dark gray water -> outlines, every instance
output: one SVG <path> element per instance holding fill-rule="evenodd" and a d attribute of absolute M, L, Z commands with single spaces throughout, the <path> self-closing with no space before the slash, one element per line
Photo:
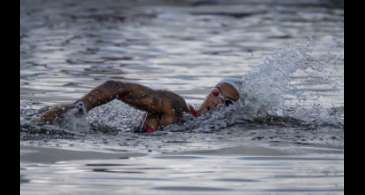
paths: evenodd
<path fill-rule="evenodd" d="M 343 119 L 344 115 L 343 80 L 344 11 L 325 1 L 115 1 L 76 1 L 21 0 L 21 43 L 20 101 L 21 105 L 21 194 L 256 194 L 344 194 Z M 117 101 L 93 110 L 85 121 L 71 121 L 68 127 L 32 127 L 27 122 L 29 113 L 44 106 L 73 101 L 104 81 L 110 79 L 136 82 L 155 88 L 169 89 L 185 97 L 189 103 L 199 104 L 213 85 L 225 77 L 238 78 L 244 81 L 241 95 L 246 94 L 249 105 L 233 107 L 220 113 L 215 113 L 187 123 L 184 127 L 174 126 L 150 135 L 137 134 L 130 132 L 137 123 L 141 113 Z M 258 123 L 247 123 L 247 118 L 256 118 L 259 108 L 270 113 L 289 116 L 306 121 L 306 125 Z"/>

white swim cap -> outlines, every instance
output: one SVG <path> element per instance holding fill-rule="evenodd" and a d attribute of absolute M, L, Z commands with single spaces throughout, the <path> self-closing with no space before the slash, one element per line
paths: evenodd
<path fill-rule="evenodd" d="M 219 84 L 224 83 L 230 84 L 232 86 L 236 89 L 239 94 L 241 88 L 242 82 L 240 79 L 226 78 L 224 79 L 223 80 L 219 82 Z"/>

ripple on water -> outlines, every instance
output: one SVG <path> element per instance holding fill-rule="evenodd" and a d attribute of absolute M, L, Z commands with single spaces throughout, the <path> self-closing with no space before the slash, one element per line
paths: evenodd
<path fill-rule="evenodd" d="M 178 159 L 184 160 L 182 159 L 190 160 L 201 159 L 206 157 L 200 156 L 196 156 L 180 155 L 164 155 L 162 156 L 157 156 L 153 158 L 160 159 L 175 159 L 180 160 Z"/>
<path fill-rule="evenodd" d="M 250 179 L 233 178 L 232 178 L 220 178 L 216 179 L 213 180 L 217 181 L 230 182 L 232 182 L 244 183 L 247 182 L 260 182 L 260 180 Z"/>
<path fill-rule="evenodd" d="M 102 167 L 107 166 L 105 167 L 114 166 L 131 166 L 131 164 L 110 164 L 96 163 L 87 163 L 89 164 L 85 164 L 85 166 L 89 166 L 93 167 L 104 166 Z"/>
<path fill-rule="evenodd" d="M 232 189 L 224 188 L 207 187 L 189 186 L 163 186 L 161 187 L 155 187 L 154 189 L 158 190 L 175 191 L 208 191 L 216 192 L 217 191 L 232 191 Z"/>

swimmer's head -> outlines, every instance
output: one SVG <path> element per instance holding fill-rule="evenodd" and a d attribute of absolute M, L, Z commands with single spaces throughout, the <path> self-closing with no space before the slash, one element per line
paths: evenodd
<path fill-rule="evenodd" d="M 239 98 L 240 98 L 238 85 L 234 82 L 230 80 L 223 80 L 214 87 L 210 92 L 199 109 L 199 114 L 203 114 L 211 110 L 213 110 L 219 106 L 228 106 L 239 100 Z"/>

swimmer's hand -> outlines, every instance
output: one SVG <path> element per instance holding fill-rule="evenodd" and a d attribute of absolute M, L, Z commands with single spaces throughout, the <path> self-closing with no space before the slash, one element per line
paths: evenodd
<path fill-rule="evenodd" d="M 80 117 L 85 115 L 86 111 L 83 102 L 79 101 L 74 102 L 76 103 L 59 105 L 45 109 L 47 110 L 42 113 L 41 112 L 40 116 L 32 120 L 32 123 L 39 124 L 53 124 L 62 121 L 66 116 L 67 115 L 73 117 Z"/>

